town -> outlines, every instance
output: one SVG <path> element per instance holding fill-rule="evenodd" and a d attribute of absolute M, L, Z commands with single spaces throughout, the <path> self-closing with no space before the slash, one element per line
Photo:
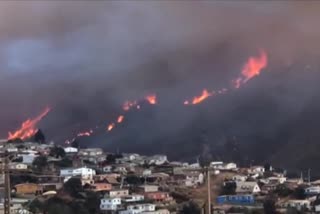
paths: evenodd
<path fill-rule="evenodd" d="M 20 140 L 2 141 L 0 149 L 2 159 L 1 194 L 1 213 L 106 213 L 135 214 L 139 213 L 150 214 L 189 213 L 211 213 L 215 214 L 232 213 L 313 213 L 320 212 L 320 201 L 317 197 L 320 193 L 320 181 L 310 181 L 310 177 L 305 180 L 301 177 L 287 177 L 285 170 L 277 170 L 268 164 L 257 166 L 240 167 L 235 163 L 225 163 L 221 161 L 211 161 L 205 164 L 198 160 L 193 163 L 171 161 L 164 155 L 143 156 L 138 154 L 116 153 L 108 153 L 99 148 L 81 148 L 76 141 L 64 146 L 44 143 L 40 135 L 35 142 L 24 142 Z"/>

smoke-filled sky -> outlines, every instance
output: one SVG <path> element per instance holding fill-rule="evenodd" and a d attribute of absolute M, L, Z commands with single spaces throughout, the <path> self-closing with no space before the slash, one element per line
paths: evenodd
<path fill-rule="evenodd" d="M 63 127 L 64 124 L 86 126 L 78 123 L 94 123 L 106 119 L 116 111 L 124 100 L 138 97 L 150 92 L 156 92 L 167 102 L 180 102 L 187 96 L 192 97 L 205 87 L 215 89 L 225 85 L 240 72 L 243 64 L 249 56 L 256 54 L 260 48 L 265 49 L 270 59 L 269 68 L 291 66 L 298 63 L 314 68 L 320 55 L 320 31 L 317 26 L 320 19 L 320 2 L 305 2 L 273 1 L 269 2 L 247 1 L 149 1 L 44 1 L 5 1 L 0 3 L 0 97 L 2 101 L 0 129 L 1 136 L 6 137 L 6 132 L 20 125 L 21 121 L 38 113 L 47 105 L 54 107 L 54 116 L 49 119 L 56 126 Z"/>

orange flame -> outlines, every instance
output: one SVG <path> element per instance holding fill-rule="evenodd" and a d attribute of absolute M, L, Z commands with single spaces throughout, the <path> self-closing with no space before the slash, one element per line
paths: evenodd
<path fill-rule="evenodd" d="M 44 111 L 39 115 L 33 119 L 29 119 L 22 123 L 21 128 L 12 133 L 13 132 L 9 132 L 8 135 L 8 140 L 19 138 L 23 140 L 29 138 L 37 132 L 37 130 L 35 127 L 37 124 L 39 122 L 49 113 L 50 109 L 49 107 L 46 107 Z"/>
<path fill-rule="evenodd" d="M 261 70 L 267 66 L 267 54 L 263 51 L 261 49 L 260 54 L 258 57 L 250 57 L 247 62 L 244 66 L 241 73 L 241 76 L 239 77 L 235 80 L 233 82 L 235 88 L 240 88 L 242 84 L 244 84 L 248 81 L 261 73 Z"/>
<path fill-rule="evenodd" d="M 93 132 L 93 130 L 88 130 L 90 131 L 82 132 L 78 133 L 77 136 L 77 137 L 86 136 L 91 136 L 91 135 Z"/>
<path fill-rule="evenodd" d="M 149 102 L 149 104 L 154 105 L 157 103 L 156 95 L 154 94 L 150 95 L 149 95 L 144 98 Z"/>
<path fill-rule="evenodd" d="M 187 105 L 191 104 L 193 105 L 201 103 L 203 101 L 209 97 L 215 95 L 215 94 L 214 90 L 213 92 L 208 92 L 207 89 L 205 89 L 201 92 L 203 93 L 199 96 L 194 97 L 191 101 L 186 100 L 185 102 L 184 100 L 184 104 Z"/>
<path fill-rule="evenodd" d="M 123 121 L 124 117 L 123 115 L 120 115 L 117 120 L 117 123 L 121 123 Z"/>
<path fill-rule="evenodd" d="M 137 105 L 137 101 L 126 101 L 123 105 L 123 107 L 122 107 L 124 111 L 129 111 L 131 108 L 136 106 Z"/>
<path fill-rule="evenodd" d="M 116 126 L 114 125 L 116 124 L 112 123 L 108 125 L 107 130 L 110 131 Z"/>

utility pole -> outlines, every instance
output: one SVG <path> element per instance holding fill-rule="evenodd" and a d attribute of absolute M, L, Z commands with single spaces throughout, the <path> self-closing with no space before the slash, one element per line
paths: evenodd
<path fill-rule="evenodd" d="M 311 169 L 309 167 L 308 172 L 308 184 L 310 185 L 311 180 L 310 182 L 311 179 L 310 177 L 311 175 L 310 176 L 311 173 Z"/>
<path fill-rule="evenodd" d="M 7 152 L 6 152 L 5 156 L 4 169 L 5 183 L 4 206 L 4 214 L 10 214 L 11 212 L 10 208 L 11 202 L 11 196 L 10 179 L 9 169 L 8 165 L 9 161 L 9 156 Z"/>
<path fill-rule="evenodd" d="M 208 196 L 208 200 L 207 198 L 208 202 L 207 202 L 208 204 L 208 214 L 211 214 L 211 188 L 210 175 L 210 171 L 208 166 L 207 168 L 207 186 Z"/>

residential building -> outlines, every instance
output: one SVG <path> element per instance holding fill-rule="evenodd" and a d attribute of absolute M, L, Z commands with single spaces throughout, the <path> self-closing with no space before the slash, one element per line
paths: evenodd
<path fill-rule="evenodd" d="M 225 195 L 221 196 L 218 196 L 216 200 L 217 204 L 232 204 L 245 205 L 254 204 L 255 202 L 255 200 L 254 195 Z"/>
<path fill-rule="evenodd" d="M 127 189 L 111 189 L 113 190 L 109 190 L 107 194 L 108 196 L 108 197 L 112 198 L 125 197 L 129 195 L 129 190 Z"/>
<path fill-rule="evenodd" d="M 113 197 L 115 198 L 104 198 L 100 200 L 100 210 L 106 211 L 110 210 L 108 211 L 115 211 L 121 209 L 121 198 L 117 197 Z"/>
<path fill-rule="evenodd" d="M 257 182 L 236 182 L 236 193 L 239 194 L 255 194 L 260 192 L 261 191 L 259 186 L 258 186 Z"/>

